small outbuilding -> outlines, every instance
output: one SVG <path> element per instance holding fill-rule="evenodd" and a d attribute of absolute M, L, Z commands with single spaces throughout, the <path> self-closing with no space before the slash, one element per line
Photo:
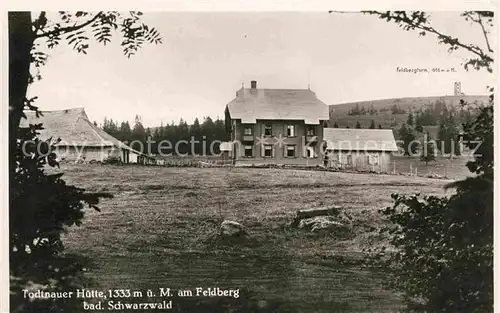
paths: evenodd
<path fill-rule="evenodd" d="M 399 151 L 391 129 L 354 129 L 332 128 L 324 128 L 325 166 L 341 169 L 349 169 L 366 171 L 387 172 L 391 171 L 391 153 Z"/>

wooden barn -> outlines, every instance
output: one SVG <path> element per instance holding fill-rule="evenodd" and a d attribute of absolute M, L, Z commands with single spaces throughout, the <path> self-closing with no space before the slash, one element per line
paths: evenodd
<path fill-rule="evenodd" d="M 331 128 L 324 128 L 325 157 L 326 166 L 341 169 L 349 169 L 365 171 L 388 172 L 392 170 L 391 163 L 391 153 L 398 151 L 392 130 L 388 129 L 353 129 Z"/>
<path fill-rule="evenodd" d="M 21 126 L 25 127 L 31 124 L 38 124 L 42 123 L 44 129 L 40 131 L 39 138 L 43 140 L 51 138 L 54 140 L 61 138 L 60 142 L 56 144 L 58 158 L 63 161 L 82 163 L 87 163 L 102 162 L 114 158 L 119 158 L 122 163 L 137 163 L 146 164 L 151 162 L 151 158 L 143 153 L 136 151 L 117 139 L 107 133 L 92 123 L 86 114 L 84 108 L 73 108 L 71 109 L 52 111 L 42 111 L 43 116 L 36 117 L 35 112 L 25 112 L 27 119 L 21 119 Z"/>

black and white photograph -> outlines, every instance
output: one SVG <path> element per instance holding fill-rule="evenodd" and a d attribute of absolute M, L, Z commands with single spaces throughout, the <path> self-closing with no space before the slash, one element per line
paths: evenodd
<path fill-rule="evenodd" d="M 4 129 L 6 186 L 5 245 L 8 249 L 8 272 L 1 311 L 17 313 L 113 312 L 274 313 L 493 313 L 494 226 L 494 96 L 498 84 L 495 57 L 498 47 L 496 6 L 411 10 L 368 7 L 349 10 L 334 7 L 254 9 L 213 9 L 191 5 L 142 9 L 92 10 L 11 10 L 4 12 Z"/>

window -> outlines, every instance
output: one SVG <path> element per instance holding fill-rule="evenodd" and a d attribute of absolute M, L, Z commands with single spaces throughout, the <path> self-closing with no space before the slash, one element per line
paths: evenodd
<path fill-rule="evenodd" d="M 343 165 L 352 165 L 352 155 L 348 154 L 344 154 L 344 153 L 338 156 L 342 157 L 341 158 L 340 163 Z"/>
<path fill-rule="evenodd" d="M 287 146 L 286 149 L 286 157 L 293 157 L 291 158 L 295 157 L 295 146 Z"/>
<path fill-rule="evenodd" d="M 307 136 L 315 136 L 315 127 L 311 125 L 307 126 Z"/>
<path fill-rule="evenodd" d="M 287 128 L 287 136 L 290 137 L 295 137 L 295 126 L 293 125 L 288 125 Z"/>
<path fill-rule="evenodd" d="M 244 128 L 244 135 L 252 135 L 252 127 L 247 127 L 249 126 L 245 127 Z"/>
<path fill-rule="evenodd" d="M 253 157 L 253 147 L 251 146 L 244 146 L 244 149 L 245 157 Z"/>
<path fill-rule="evenodd" d="M 266 124 L 264 127 L 264 135 L 267 136 L 271 136 L 272 134 L 272 128 L 271 124 Z"/>
<path fill-rule="evenodd" d="M 264 157 L 272 157 L 272 149 L 273 149 L 271 145 L 265 145 L 264 148 Z"/>
<path fill-rule="evenodd" d="M 353 164 L 352 155 L 350 154 L 348 155 L 347 156 L 347 165 L 351 165 Z"/>
<path fill-rule="evenodd" d="M 373 165 L 378 165 L 379 163 L 379 155 L 377 154 L 369 154 L 368 157 L 368 164 Z"/>
<path fill-rule="evenodd" d="M 315 156 L 314 147 L 307 147 L 306 152 L 307 158 L 314 158 Z"/>

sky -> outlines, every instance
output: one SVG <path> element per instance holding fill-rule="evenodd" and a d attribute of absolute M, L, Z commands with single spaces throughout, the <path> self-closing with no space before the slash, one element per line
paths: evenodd
<path fill-rule="evenodd" d="M 454 81 L 461 81 L 463 93 L 473 95 L 486 94 L 486 86 L 494 84 L 494 76 L 484 71 L 464 70 L 462 64 L 468 53 L 459 51 L 449 53 L 446 46 L 437 44 L 436 36 L 419 37 L 417 32 L 408 32 L 375 17 L 354 13 L 300 12 L 144 12 L 143 19 L 146 24 L 156 27 L 162 35 L 163 43 L 159 45 L 147 45 L 129 60 L 123 55 L 117 35 L 107 47 L 92 41 L 87 55 L 77 53 L 64 43 L 50 52 L 49 62 L 41 69 L 42 80 L 34 83 L 29 90 L 29 96 L 38 96 L 37 105 L 43 110 L 55 110 L 76 107 L 84 107 L 90 119 L 101 124 L 105 117 L 115 120 L 133 122 L 136 115 L 140 115 L 144 125 L 150 127 L 184 118 L 190 124 L 196 116 L 201 119 L 206 116 L 223 118 L 224 106 L 233 99 L 237 90 L 243 86 L 250 87 L 250 80 L 256 80 L 259 88 L 305 89 L 309 86 L 324 103 L 329 104 L 402 97 L 452 95 Z M 431 17 L 435 28 L 471 43 L 484 44 L 480 29 L 465 22 L 457 12 L 434 12 Z M 397 71 L 397 68 L 455 68 L 456 73 L 406 73 Z"/>

